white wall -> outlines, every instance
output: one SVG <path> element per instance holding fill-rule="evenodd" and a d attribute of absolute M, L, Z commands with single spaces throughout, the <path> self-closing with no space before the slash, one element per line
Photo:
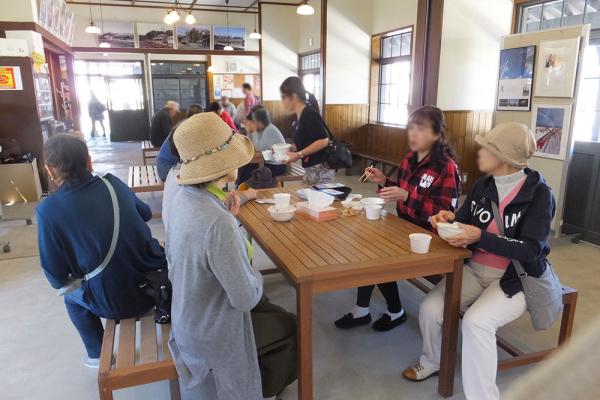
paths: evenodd
<path fill-rule="evenodd" d="M 372 33 L 376 34 L 405 27 L 416 24 L 418 0 L 373 0 Z M 445 0 L 449 1 L 453 0 Z"/>
<path fill-rule="evenodd" d="M 0 21 L 23 22 L 38 22 L 38 15 L 37 0 L 0 0 Z"/>
<path fill-rule="evenodd" d="M 213 73 L 225 73 L 229 72 L 227 68 L 227 63 L 234 62 L 238 64 L 238 73 L 246 73 L 259 74 L 260 72 L 259 57 L 255 56 L 211 56 L 211 63 L 213 67 Z"/>
<path fill-rule="evenodd" d="M 312 0 L 310 3 L 315 10 L 315 14 L 311 16 L 298 16 L 299 20 L 298 22 L 299 28 L 298 48 L 297 46 L 298 53 L 304 53 L 306 52 L 320 49 L 321 16 L 321 0 Z M 312 40 L 312 44 L 308 43 Z"/>
<path fill-rule="evenodd" d="M 510 33 L 512 17 L 513 2 L 509 0 L 486 0 L 484 6 L 480 0 L 445 0 L 444 5 L 437 106 L 445 110 L 473 110 L 494 108 L 501 37 Z"/>
<path fill-rule="evenodd" d="M 267 101 L 272 100 L 280 100 L 279 86 L 285 78 L 293 75 L 297 75 L 297 55 L 298 37 L 300 16 L 297 15 L 295 7 L 266 4 L 262 4 L 262 57 L 263 79 L 263 100 Z"/>
<path fill-rule="evenodd" d="M 327 28 L 327 34 L 326 103 L 331 104 L 364 104 L 369 102 L 369 90 L 370 54 L 372 23 L 372 0 L 329 0 L 327 14 L 328 19 Z"/>

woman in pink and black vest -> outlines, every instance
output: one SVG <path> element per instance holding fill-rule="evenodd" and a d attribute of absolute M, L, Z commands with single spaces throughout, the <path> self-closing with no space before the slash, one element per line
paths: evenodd
<path fill-rule="evenodd" d="M 371 181 L 380 184 L 380 197 L 385 200 L 397 202 L 397 210 L 398 216 L 420 226 L 431 229 L 430 218 L 442 210 L 453 210 L 460 194 L 460 177 L 453 150 L 447 142 L 445 135 L 445 121 L 443 113 L 438 107 L 424 106 L 410 115 L 408 126 L 408 142 L 410 150 L 401 164 L 397 181 L 392 181 L 376 168 L 368 168 L 365 172 Z M 396 281 L 377 285 L 386 300 L 387 310 L 371 327 L 377 331 L 388 331 L 406 321 L 406 315 L 402 307 Z M 371 323 L 371 317 L 369 306 L 374 286 L 359 287 L 357 301 L 353 310 L 336 321 L 335 325 L 342 330 Z"/>

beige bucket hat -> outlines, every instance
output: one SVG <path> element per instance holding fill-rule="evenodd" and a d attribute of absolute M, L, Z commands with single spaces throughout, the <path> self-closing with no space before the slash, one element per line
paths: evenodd
<path fill-rule="evenodd" d="M 500 159 L 508 164 L 517 168 L 526 168 L 528 165 L 528 159 L 532 157 L 536 149 L 536 143 L 534 134 L 526 125 L 515 122 L 505 122 L 497 125 L 490 131 L 475 137 L 476 142 L 482 147 L 490 151 Z"/>
<path fill-rule="evenodd" d="M 180 184 L 187 185 L 209 182 L 226 175 L 230 171 L 238 168 L 249 163 L 254 156 L 254 146 L 248 137 L 233 132 L 229 126 L 215 113 L 207 112 L 194 115 L 180 123 L 174 133 L 174 142 L 183 162 L 177 179 Z"/>

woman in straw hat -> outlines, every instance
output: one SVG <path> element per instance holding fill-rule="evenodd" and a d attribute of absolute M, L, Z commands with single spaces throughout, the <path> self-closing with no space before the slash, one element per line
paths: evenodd
<path fill-rule="evenodd" d="M 287 385 L 296 379 L 296 321 L 294 316 L 262 298 L 263 288 L 261 274 L 251 268 L 253 250 L 234 218 L 240 207 L 240 197 L 234 192 L 227 198 L 222 189 L 225 183 L 235 181 L 238 168 L 248 163 L 253 157 L 254 147 L 249 138 L 233 132 L 214 112 L 195 115 L 181 123 L 174 133 L 174 141 L 182 160 L 181 167 L 172 169 L 167 178 L 164 196 L 163 215 L 166 231 L 167 257 L 170 267 L 169 276 L 173 284 L 172 329 L 169 344 L 180 379 L 184 398 L 220 400 L 261 399 L 279 394 Z"/>
<path fill-rule="evenodd" d="M 478 164 L 480 171 L 486 174 L 472 188 L 465 203 L 456 214 L 444 210 L 432 218 L 434 228 L 439 222 L 458 221 L 462 232 L 448 240 L 452 246 L 468 246 L 474 253 L 464 268 L 460 306 L 464 314 L 462 325 L 463 342 L 462 349 L 462 377 L 464 393 L 468 400 L 499 400 L 499 392 L 495 382 L 497 367 L 496 330 L 516 319 L 526 311 L 526 304 L 522 285 L 512 260 L 518 260 L 530 276 L 538 277 L 547 269 L 550 246 L 547 240 L 555 208 L 555 201 L 551 190 L 541 175 L 528 167 L 528 160 L 534 153 L 536 145 L 532 132 L 523 124 L 508 122 L 498 125 L 488 133 L 477 136 L 476 140 L 481 147 L 478 154 Z M 425 298 L 420 308 L 419 322 L 423 338 L 423 352 L 418 363 L 404 371 L 403 376 L 409 380 L 422 381 L 438 373 L 440 360 L 445 284 L 442 280 Z M 500 234 L 492 204 L 496 204 L 504 232 Z"/>

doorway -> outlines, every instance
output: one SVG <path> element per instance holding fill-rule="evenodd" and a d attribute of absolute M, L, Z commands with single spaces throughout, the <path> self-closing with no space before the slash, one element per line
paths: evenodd
<path fill-rule="evenodd" d="M 151 65 L 152 90 L 153 100 L 153 113 L 159 110 L 165 105 L 167 101 L 176 101 L 180 106 L 181 110 L 185 113 L 191 104 L 199 104 L 204 111 L 207 107 L 208 92 L 207 79 L 207 65 L 203 62 L 153 61 Z"/>
<path fill-rule="evenodd" d="M 80 101 L 82 111 L 80 115 L 81 128 L 86 138 L 101 137 L 105 132 L 106 137 L 112 141 L 138 141 L 147 139 L 149 134 L 147 101 L 144 93 L 143 66 L 141 61 L 96 61 L 76 60 L 75 64 L 76 88 Z M 94 124 L 89 111 L 92 95 L 95 95 L 104 110 Z"/>

